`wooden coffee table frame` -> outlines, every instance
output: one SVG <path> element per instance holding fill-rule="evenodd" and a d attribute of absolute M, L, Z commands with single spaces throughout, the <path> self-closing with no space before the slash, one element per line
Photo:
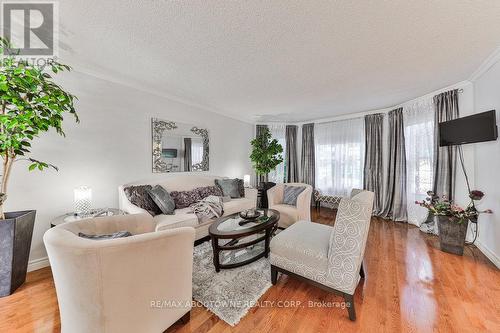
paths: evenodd
<path fill-rule="evenodd" d="M 221 231 L 217 229 L 220 224 L 231 218 L 238 217 L 240 213 L 237 213 L 222 217 L 216 220 L 209 228 L 209 233 L 211 240 L 213 251 L 213 260 L 216 272 L 220 272 L 221 269 L 229 269 L 239 267 L 255 261 L 263 257 L 268 257 L 270 251 L 269 248 L 271 238 L 277 228 L 280 215 L 278 211 L 271 209 L 259 209 L 259 211 L 264 211 L 264 216 L 268 216 L 272 214 L 267 222 L 260 223 L 259 225 L 250 228 L 234 231 Z M 241 249 L 265 241 L 264 251 L 248 259 L 237 263 L 225 264 L 220 264 L 220 251 L 231 251 Z M 239 239 L 256 234 L 265 230 L 265 234 L 261 237 L 244 243 L 239 243 Z M 230 241 L 223 245 L 219 245 L 219 239 L 229 239 Z"/>

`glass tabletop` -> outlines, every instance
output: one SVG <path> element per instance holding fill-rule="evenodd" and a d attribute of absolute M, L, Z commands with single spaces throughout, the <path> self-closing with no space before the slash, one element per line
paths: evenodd
<path fill-rule="evenodd" d="M 221 232 L 232 232 L 243 231 L 263 224 L 274 218 L 276 214 L 272 210 L 260 209 L 256 210 L 262 214 L 259 217 L 253 220 L 249 220 L 241 218 L 238 214 L 234 214 L 228 217 L 217 225 L 217 230 Z"/>

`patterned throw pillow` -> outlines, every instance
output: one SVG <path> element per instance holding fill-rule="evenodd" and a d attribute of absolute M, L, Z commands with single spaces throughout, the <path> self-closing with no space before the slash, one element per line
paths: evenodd
<path fill-rule="evenodd" d="M 244 180 L 242 179 L 237 178 L 238 184 L 238 190 L 241 198 L 245 197 L 245 193 Z"/>
<path fill-rule="evenodd" d="M 85 238 L 93 240 L 104 240 L 122 238 L 129 237 L 133 235 L 129 232 L 127 231 L 119 231 L 111 234 L 95 235 L 91 235 L 80 232 L 78 234 L 79 237 Z"/>
<path fill-rule="evenodd" d="M 161 210 L 163 214 L 170 215 L 174 214 L 175 207 L 175 203 L 166 189 L 159 185 L 155 185 L 152 189 L 147 190 L 149 195 L 151 198 Z"/>
<path fill-rule="evenodd" d="M 222 191 L 224 196 L 229 196 L 232 198 L 239 198 L 241 197 L 239 188 L 238 183 L 238 179 L 215 179 L 215 183 Z"/>
<path fill-rule="evenodd" d="M 197 190 L 202 200 L 203 199 L 211 195 L 221 197 L 223 196 L 223 193 L 221 189 L 217 186 L 208 186 L 204 187 L 201 187 L 194 189 Z"/>
<path fill-rule="evenodd" d="M 305 189 L 305 187 L 303 186 L 290 186 L 286 185 L 284 186 L 284 190 L 283 203 L 286 204 L 296 206 L 297 198 Z"/>
<path fill-rule="evenodd" d="M 194 189 L 190 191 L 174 191 L 170 192 L 170 195 L 175 203 L 176 208 L 179 209 L 188 207 L 202 199 L 198 190 Z"/>
<path fill-rule="evenodd" d="M 139 185 L 135 186 L 129 186 L 124 188 L 124 191 L 127 198 L 131 203 L 147 211 L 153 216 L 158 215 L 163 213 L 160 209 L 152 199 L 148 193 L 148 189 L 149 190 L 153 189 L 151 185 Z"/>

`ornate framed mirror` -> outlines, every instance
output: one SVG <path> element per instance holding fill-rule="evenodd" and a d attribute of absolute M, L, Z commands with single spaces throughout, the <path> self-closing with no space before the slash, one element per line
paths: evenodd
<path fill-rule="evenodd" d="M 209 171 L 209 134 L 207 129 L 201 128 L 194 125 L 152 118 L 152 164 L 153 173 L 183 172 L 204 171 Z"/>

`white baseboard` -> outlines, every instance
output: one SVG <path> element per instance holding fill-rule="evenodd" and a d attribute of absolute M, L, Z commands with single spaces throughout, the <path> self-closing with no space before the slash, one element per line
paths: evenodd
<path fill-rule="evenodd" d="M 29 272 L 33 271 L 46 267 L 50 266 L 49 260 L 47 256 L 43 258 L 36 259 L 29 261 L 27 271 Z"/>
<path fill-rule="evenodd" d="M 492 261 L 494 265 L 498 268 L 500 268 L 500 258 L 487 247 L 478 240 L 476 240 L 475 244 L 478 249 L 491 261 Z"/>

